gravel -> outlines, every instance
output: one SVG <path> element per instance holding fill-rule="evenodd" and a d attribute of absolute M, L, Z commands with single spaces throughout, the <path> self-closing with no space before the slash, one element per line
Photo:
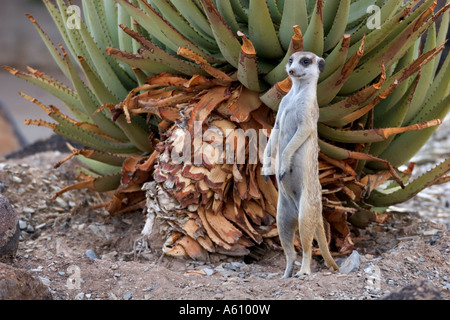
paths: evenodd
<path fill-rule="evenodd" d="M 0 193 L 8 198 L 19 219 L 20 240 L 14 267 L 25 269 L 44 280 L 55 299 L 219 299 L 334 299 L 380 299 L 411 285 L 420 288 L 420 281 L 428 280 L 443 299 L 450 299 L 450 235 L 448 229 L 450 222 L 448 203 L 450 196 L 450 183 L 433 186 L 406 203 L 390 208 L 390 218 L 383 224 L 374 223 L 364 230 L 356 230 L 356 245 L 360 268 L 356 268 L 356 259 L 345 256 L 334 257 L 341 266 L 349 259 L 354 262 L 351 273 L 335 273 L 328 270 L 320 257 L 314 257 L 311 267 L 313 272 L 309 277 L 280 280 L 285 262 L 282 252 L 269 252 L 258 261 L 250 261 L 217 255 L 204 262 L 180 260 L 162 256 L 160 252 L 149 251 L 140 256 L 135 254 L 135 247 L 140 238 L 145 218 L 141 211 L 121 216 L 109 216 L 105 209 L 92 207 L 108 200 L 109 196 L 88 190 L 70 191 L 55 201 L 49 199 L 55 192 L 74 182 L 76 161 L 72 161 L 55 170 L 52 165 L 67 155 L 57 151 L 37 153 L 20 159 L 0 160 Z M 418 155 L 414 175 L 418 176 L 449 156 L 450 121 L 446 120 L 427 147 Z M 427 159 L 422 155 L 431 153 L 430 148 L 438 152 Z M 296 260 L 295 268 L 300 269 L 300 263 Z"/>

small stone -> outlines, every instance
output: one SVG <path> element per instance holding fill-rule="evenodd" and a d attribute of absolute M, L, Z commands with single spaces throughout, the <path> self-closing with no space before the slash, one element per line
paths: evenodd
<path fill-rule="evenodd" d="M 86 295 L 82 292 L 78 293 L 74 298 L 74 300 L 83 300 L 85 296 Z"/>
<path fill-rule="evenodd" d="M 8 186 L 9 185 L 5 182 L 1 180 L 0 181 L 0 192 L 3 192 Z"/>
<path fill-rule="evenodd" d="M 44 223 L 42 223 L 36 226 L 37 231 L 39 229 L 41 229 L 46 226 L 46 225 L 45 221 Z"/>
<path fill-rule="evenodd" d="M 130 292 L 128 292 L 124 294 L 122 298 L 124 299 L 122 300 L 130 300 L 133 296 L 134 295 Z"/>
<path fill-rule="evenodd" d="M 28 270 L 31 272 L 40 272 L 44 269 L 43 268 L 42 266 L 37 266 L 39 267 Z"/>
<path fill-rule="evenodd" d="M 29 233 L 34 233 L 35 231 L 33 227 L 34 226 L 28 225 L 26 229 L 26 232 Z"/>
<path fill-rule="evenodd" d="M 88 250 L 87 249 L 85 253 L 86 257 L 87 257 L 91 259 L 98 259 L 98 256 L 97 255 L 93 250 L 89 249 Z"/>
<path fill-rule="evenodd" d="M 39 276 L 39 280 L 42 281 L 43 284 L 47 286 L 50 286 L 51 280 L 45 277 Z"/>
<path fill-rule="evenodd" d="M 224 295 L 220 293 L 218 293 L 214 295 L 213 298 L 217 300 L 221 300 L 224 299 Z"/>
<path fill-rule="evenodd" d="M 68 208 L 68 205 L 66 201 L 58 197 L 57 199 L 56 197 L 56 201 L 60 207 L 64 208 Z"/>
<path fill-rule="evenodd" d="M 12 178 L 12 182 L 13 181 L 17 183 L 22 183 L 22 179 L 16 176 L 13 176 Z"/>
<path fill-rule="evenodd" d="M 214 274 L 214 270 L 210 268 L 204 268 L 203 270 L 206 274 L 208 276 L 212 276 L 210 275 Z"/>
<path fill-rule="evenodd" d="M 343 262 L 339 269 L 339 272 L 342 273 L 347 274 L 351 272 L 359 269 L 360 265 L 360 256 L 359 254 L 355 249 L 350 256 Z"/>
<path fill-rule="evenodd" d="M 113 264 L 109 267 L 113 270 L 117 270 L 119 268 L 118 264 Z"/>
<path fill-rule="evenodd" d="M 25 230 L 27 227 L 27 222 L 22 220 L 19 220 L 19 227 L 21 230 Z"/>
<path fill-rule="evenodd" d="M 231 262 L 230 267 L 231 270 L 236 271 L 236 270 L 241 268 L 244 264 L 243 262 Z"/>
<path fill-rule="evenodd" d="M 118 254 L 118 252 L 117 251 L 113 251 L 102 255 L 101 258 L 103 260 L 114 260 L 114 256 L 115 258 Z"/>
<path fill-rule="evenodd" d="M 24 207 L 22 210 L 23 213 L 27 214 L 31 214 L 35 213 L 35 209 L 28 207 Z"/>

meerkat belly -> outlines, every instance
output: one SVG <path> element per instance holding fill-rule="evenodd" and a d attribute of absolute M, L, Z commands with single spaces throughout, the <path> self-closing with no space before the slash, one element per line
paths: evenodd
<path fill-rule="evenodd" d="M 313 157 L 316 156 L 317 157 L 315 149 L 311 139 L 308 139 L 297 151 L 294 155 L 292 162 L 291 167 L 288 173 L 289 176 L 285 184 L 285 188 L 291 190 L 294 195 L 299 197 L 307 192 L 318 183 L 318 176 L 313 167 L 314 161 Z"/>

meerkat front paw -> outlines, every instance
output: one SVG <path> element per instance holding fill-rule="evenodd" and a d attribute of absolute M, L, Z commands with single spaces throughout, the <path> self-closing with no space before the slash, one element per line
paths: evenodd
<path fill-rule="evenodd" d="M 281 181 L 288 171 L 289 166 L 287 165 L 283 165 L 283 163 L 280 167 L 279 174 L 278 172 L 278 177 L 279 181 Z"/>
<path fill-rule="evenodd" d="M 275 174 L 275 173 L 271 165 L 269 163 L 268 165 L 264 165 L 261 169 L 261 174 L 263 175 L 265 182 L 267 182 L 269 178 L 269 176 Z"/>

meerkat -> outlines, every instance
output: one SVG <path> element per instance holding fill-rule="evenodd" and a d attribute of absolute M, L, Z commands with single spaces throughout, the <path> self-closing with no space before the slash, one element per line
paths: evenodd
<path fill-rule="evenodd" d="M 296 253 L 294 247 L 294 239 L 295 233 L 298 228 L 303 252 L 301 269 L 297 275 L 311 274 L 310 268 L 313 238 L 317 240 L 322 256 L 329 267 L 338 268 L 330 253 L 324 229 L 322 214 L 322 199 L 321 186 L 318 175 L 318 142 L 317 125 L 319 114 L 317 99 L 317 83 L 320 72 L 324 70 L 325 60 L 310 52 L 296 52 L 290 57 L 286 66 L 286 70 L 292 81 L 292 88 L 281 101 L 274 126 L 265 150 L 262 173 L 267 181 L 268 175 L 276 174 L 279 191 L 279 195 L 277 211 L 277 225 L 282 247 L 286 255 L 286 267 L 283 278 L 287 278 L 292 276 Z M 274 163 L 274 153 L 276 154 Z"/>

